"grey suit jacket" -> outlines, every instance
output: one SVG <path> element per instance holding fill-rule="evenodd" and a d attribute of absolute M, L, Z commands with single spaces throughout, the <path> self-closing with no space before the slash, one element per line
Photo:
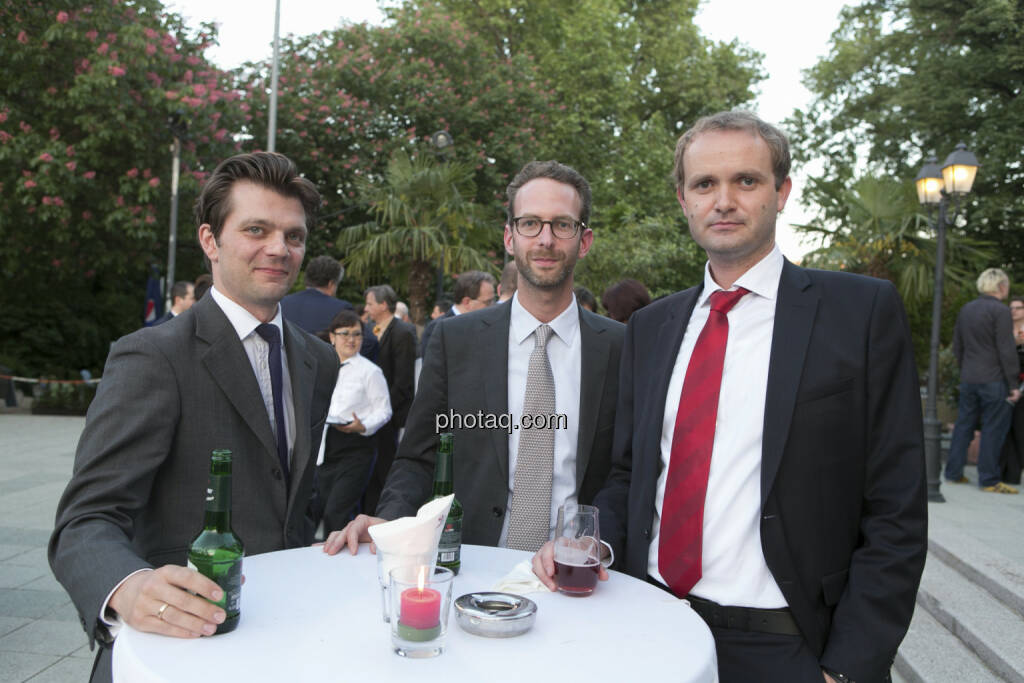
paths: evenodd
<path fill-rule="evenodd" d="M 435 427 L 435 415 L 453 413 L 502 415 L 508 412 L 508 342 L 512 302 L 438 321 L 421 372 L 419 386 L 406 425 L 406 430 L 377 509 L 377 515 L 389 519 L 412 514 L 430 497 L 438 437 Z M 619 379 L 619 360 L 625 326 L 580 308 L 581 362 L 580 420 L 578 430 L 576 486 L 580 503 L 589 503 L 603 484 L 610 466 L 611 440 Z M 498 544 L 507 504 L 509 467 L 508 434 L 504 429 L 458 429 L 454 431 L 454 489 L 464 507 L 463 542 L 493 546 Z"/>
<path fill-rule="evenodd" d="M 276 443 L 255 375 L 236 332 L 212 297 L 205 297 L 185 313 L 164 324 L 132 333 L 114 343 L 76 451 L 73 476 L 58 506 L 55 527 L 49 546 L 50 565 L 74 602 L 90 641 L 110 642 L 107 630 L 97 619 L 103 602 L 117 583 L 138 569 L 185 563 L 187 546 L 202 525 L 210 451 L 225 447 L 233 452 L 232 526 L 251 555 L 310 543 L 313 531 L 306 516 L 322 429 L 339 366 L 333 349 L 286 321 L 284 340 L 291 382 L 296 423 L 290 485 L 287 489 L 277 458 Z M 100 661 L 93 680 L 109 680 L 109 655 Z"/>

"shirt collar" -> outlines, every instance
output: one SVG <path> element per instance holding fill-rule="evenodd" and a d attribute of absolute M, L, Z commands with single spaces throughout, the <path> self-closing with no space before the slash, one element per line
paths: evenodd
<path fill-rule="evenodd" d="M 226 316 L 238 335 L 240 339 L 246 339 L 262 322 L 241 306 L 220 292 L 214 285 L 210 290 L 210 294 Z M 283 321 L 281 313 L 280 304 L 278 304 L 274 318 L 269 322 L 279 328 L 283 341 Z"/>
<path fill-rule="evenodd" d="M 457 306 L 453 304 L 450 309 L 454 316 L 458 316 L 462 313 Z"/>
<path fill-rule="evenodd" d="M 776 300 L 784 259 L 777 243 L 770 252 L 738 278 L 731 289 L 742 287 L 759 296 L 771 300 Z M 709 263 L 705 263 L 704 286 L 697 303 L 698 306 L 705 305 L 711 294 L 722 289 L 712 277 Z"/>
<path fill-rule="evenodd" d="M 521 305 L 518 299 L 518 291 L 512 297 L 510 326 L 512 339 L 516 344 L 520 344 L 534 332 L 536 328 L 543 324 Z M 561 313 L 548 323 L 556 335 L 567 345 L 571 346 L 579 330 L 579 317 L 576 299 L 574 294 L 569 304 Z"/>

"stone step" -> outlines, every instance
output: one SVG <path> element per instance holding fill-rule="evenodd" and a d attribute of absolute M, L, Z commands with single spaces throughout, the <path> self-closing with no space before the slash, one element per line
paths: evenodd
<path fill-rule="evenodd" d="M 934 618 L 923 605 L 917 604 L 907 635 L 898 650 L 892 674 L 893 683 L 1003 683 L 1003 679 L 999 677 L 991 670 L 961 641 Z"/>
<path fill-rule="evenodd" d="M 930 552 L 975 584 L 983 588 L 1006 606 L 1011 608 L 1024 618 L 1024 572 L 1019 562 L 1006 556 L 998 550 L 968 534 L 946 531 L 940 539 L 934 537 L 929 539 L 929 548 Z"/>
<path fill-rule="evenodd" d="M 1024 618 L 1016 609 L 1009 607 L 982 587 L 974 583 L 933 553 L 929 552 L 917 600 L 918 606 L 927 610 L 935 620 L 973 651 L 982 662 L 1003 680 L 1013 683 L 1024 683 L 1024 648 L 1021 636 L 1024 631 Z M 938 680 L 960 680 L 955 678 L 944 678 Z"/>

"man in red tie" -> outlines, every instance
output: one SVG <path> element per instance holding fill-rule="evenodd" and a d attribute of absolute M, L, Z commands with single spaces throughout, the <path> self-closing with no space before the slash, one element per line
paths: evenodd
<path fill-rule="evenodd" d="M 675 154 L 677 193 L 693 238 L 709 255 L 703 284 L 648 305 L 631 318 L 624 343 L 611 475 L 597 499 L 602 536 L 618 570 L 652 581 L 690 603 L 712 628 L 722 682 L 887 681 L 893 658 L 910 622 L 926 552 L 926 498 L 919 388 L 905 312 L 890 282 L 844 273 L 805 270 L 786 261 L 775 243 L 775 224 L 791 190 L 789 145 L 783 132 L 745 112 L 725 112 L 701 119 L 679 139 Z M 550 553 L 543 548 L 534 561 L 535 571 L 552 587 Z"/>

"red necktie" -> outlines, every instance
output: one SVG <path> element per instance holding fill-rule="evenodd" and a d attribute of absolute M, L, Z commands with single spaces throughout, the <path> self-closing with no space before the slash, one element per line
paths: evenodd
<path fill-rule="evenodd" d="M 729 327 L 726 313 L 749 291 L 741 287 L 732 291 L 717 291 L 711 294 L 709 317 L 696 342 L 686 371 L 676 418 L 660 525 L 658 570 L 677 597 L 685 597 L 701 577 L 703 513 L 716 424 L 720 388 Z"/>

